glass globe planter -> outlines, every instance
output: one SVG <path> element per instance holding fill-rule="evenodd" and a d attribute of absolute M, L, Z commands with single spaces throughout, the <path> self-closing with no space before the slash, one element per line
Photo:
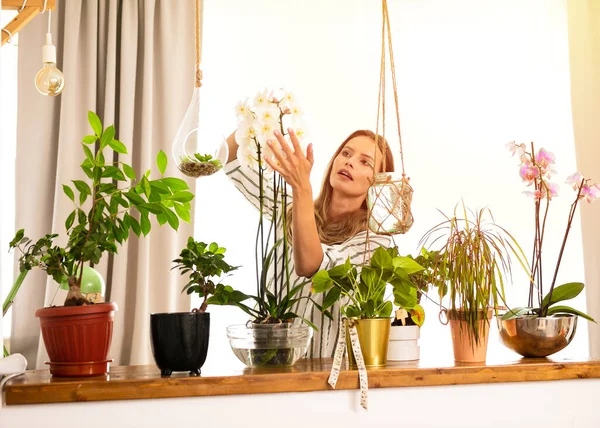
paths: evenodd
<path fill-rule="evenodd" d="M 368 224 L 371 231 L 377 234 L 388 235 L 407 233 L 414 221 L 411 211 L 411 206 L 413 190 L 409 183 L 409 179 L 404 176 L 399 177 L 393 173 L 385 172 L 376 174 L 374 183 L 369 189 L 367 197 L 367 203 L 370 215 Z"/>
<path fill-rule="evenodd" d="M 288 367 L 293 365 L 306 354 L 312 337 L 313 331 L 308 325 L 300 323 L 264 324 L 250 324 L 234 325 L 227 327 L 227 335 L 234 354 L 247 366 L 251 368 L 266 367 Z"/>
<path fill-rule="evenodd" d="M 228 147 L 225 139 L 218 139 L 205 141 L 201 141 L 201 135 L 199 131 L 200 123 L 199 117 L 200 111 L 200 88 L 196 87 L 193 92 L 193 96 L 187 111 L 179 127 L 173 143 L 172 151 L 174 160 L 180 171 L 187 176 L 195 178 L 212 175 L 220 170 L 228 159 Z"/>

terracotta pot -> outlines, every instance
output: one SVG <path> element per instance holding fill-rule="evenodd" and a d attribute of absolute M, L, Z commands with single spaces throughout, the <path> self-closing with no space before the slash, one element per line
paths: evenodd
<path fill-rule="evenodd" d="M 477 328 L 477 336 L 474 336 L 467 323 L 464 311 L 460 310 L 448 310 L 447 315 L 451 330 L 454 355 L 456 362 L 485 362 L 486 358 L 489 333 L 489 327 L 492 316 L 492 311 L 490 308 L 485 315 L 483 311 L 478 315 Z"/>
<path fill-rule="evenodd" d="M 34 315 L 40 319 L 41 331 L 46 349 L 50 359 L 50 371 L 53 376 L 60 376 L 73 377 L 103 375 L 108 372 L 111 360 L 107 359 L 112 337 L 114 313 L 118 308 L 114 302 L 80 306 L 66 306 L 37 309 Z"/>
<path fill-rule="evenodd" d="M 169 376 L 174 371 L 189 371 L 191 375 L 199 376 L 207 355 L 210 329 L 210 313 L 184 312 L 182 313 L 154 313 L 150 315 L 151 341 L 154 359 L 161 372 L 161 376 Z"/>

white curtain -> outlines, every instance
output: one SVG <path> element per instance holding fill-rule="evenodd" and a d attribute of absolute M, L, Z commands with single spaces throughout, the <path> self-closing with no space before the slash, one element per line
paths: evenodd
<path fill-rule="evenodd" d="M 600 127 L 598 120 L 600 112 L 600 4 L 597 0 L 569 0 L 568 11 L 572 108 L 573 112 L 573 124 L 578 167 L 581 173 L 595 182 L 600 182 Z M 600 322 L 600 266 L 598 259 L 600 252 L 600 202 L 591 205 L 581 203 L 581 223 L 583 239 L 586 290 L 588 311 L 596 320 Z M 589 324 L 590 358 L 600 358 L 600 324 Z"/>
<path fill-rule="evenodd" d="M 37 238 L 48 232 L 64 233 L 64 222 L 71 209 L 60 185 L 74 179 L 85 179 L 79 166 L 84 158 L 80 141 L 88 133 L 87 110 L 96 111 L 106 125 L 115 124 L 117 136 L 129 149 L 129 155 L 121 158 L 140 172 L 152 167 L 156 175 L 155 158 L 161 148 L 170 156 L 172 140 L 189 102 L 194 83 L 194 4 L 191 0 L 179 2 L 164 0 L 89 0 L 84 2 L 60 0 L 53 15 L 53 37 L 58 53 L 58 65 L 65 74 L 66 88 L 58 98 L 46 98 L 38 94 L 33 85 L 33 78 L 41 65 L 41 48 L 47 23 L 45 16 L 34 20 L 20 33 L 19 76 L 16 227 L 26 229 L 27 236 Z M 172 262 L 193 232 L 192 225 L 183 222 L 178 232 L 153 224 L 153 230 L 147 238 L 129 240 L 114 258 L 108 258 L 98 267 L 107 280 L 107 298 L 117 303 L 120 309 L 116 314 L 111 352 L 116 364 L 145 364 L 153 362 L 149 340 L 149 313 L 189 310 L 189 297 L 179 294 L 184 282 L 175 271 L 171 272 Z M 40 343 L 38 322 L 33 316 L 35 309 L 51 303 L 57 287 L 40 272 L 32 272 L 26 280 L 13 308 L 12 351 L 25 354 L 31 366 L 44 367 L 45 349 Z M 166 174 L 181 176 L 172 161 Z M 59 296 L 53 304 L 62 304 Z M 195 183 L 189 181 L 193 192 Z"/>

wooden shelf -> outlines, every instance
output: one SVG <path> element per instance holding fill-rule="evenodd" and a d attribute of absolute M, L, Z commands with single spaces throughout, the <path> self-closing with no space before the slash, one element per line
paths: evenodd
<path fill-rule="evenodd" d="M 6 405 L 159 398 L 316 391 L 332 390 L 327 383 L 332 361 L 328 359 L 305 359 L 288 369 L 244 369 L 232 370 L 226 373 L 204 371 L 201 377 L 191 377 L 186 373 L 176 373 L 169 377 L 161 377 L 157 366 L 114 366 L 107 376 L 88 378 L 53 378 L 47 370 L 28 371 L 24 374 L 8 381 L 5 387 Z M 492 364 L 467 364 L 453 363 L 436 367 L 418 362 L 402 363 L 389 363 L 387 367 L 368 371 L 369 388 L 430 386 L 573 379 L 600 378 L 600 360 L 578 361 L 540 359 L 522 359 L 517 361 Z M 351 370 L 341 370 L 336 389 L 359 389 L 357 372 Z"/>

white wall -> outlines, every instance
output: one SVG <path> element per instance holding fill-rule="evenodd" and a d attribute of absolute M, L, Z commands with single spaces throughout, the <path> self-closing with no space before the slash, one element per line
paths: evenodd
<path fill-rule="evenodd" d="M 263 427 L 273 421 L 282 421 L 281 425 L 291 428 L 320 427 L 370 427 L 393 426 L 476 428 L 501 427 L 527 428 L 533 426 L 552 428 L 585 428 L 598 427 L 596 392 L 600 386 L 598 378 L 546 382 L 529 382 L 438 387 L 381 388 L 369 390 L 369 411 L 359 408 L 359 391 L 329 391 L 305 393 L 289 393 L 207 397 L 135 400 L 39 405 L 23 405 L 7 406 L 0 411 L 0 426 L 8 428 L 18 427 L 79 428 L 83 419 L 87 428 L 105 427 L 126 428 L 177 426 L 236 427 Z M 553 399 L 540 399 L 543 395 Z"/>
<path fill-rule="evenodd" d="M 396 239 L 403 253 L 415 253 L 420 236 L 442 218 L 436 209 L 449 213 L 462 197 L 470 208 L 491 207 L 497 222 L 513 232 L 529 256 L 533 238 L 533 203 L 521 193 L 526 189 L 518 177 L 518 166 L 505 149 L 507 141 L 535 142 L 556 154 L 561 197 L 552 202 L 545 246 L 546 290 L 548 286 L 564 230 L 572 193 L 563 182 L 576 169 L 571 121 L 566 11 L 565 0 L 494 1 L 464 0 L 400 0 L 389 2 L 398 83 L 406 168 L 414 188 L 413 212 L 416 220 L 411 232 Z M 312 176 L 313 188 L 318 189 L 326 163 L 339 143 L 354 129 L 375 128 L 380 48 L 381 3 L 370 0 L 345 1 L 342 6 L 336 0 L 272 1 L 223 0 L 206 2 L 202 68 L 204 72 L 202 100 L 205 139 L 228 135 L 235 128 L 234 103 L 262 88 L 284 85 L 298 94 L 309 116 L 316 160 Z M 231 279 L 230 284 L 248 293 L 254 290 L 253 246 L 257 215 L 222 174 L 198 180 L 197 238 L 226 246 L 231 263 L 244 265 Z M 210 308 L 213 326 L 207 364 L 227 366 L 235 361 L 224 334 L 225 325 L 247 320 L 244 314 L 231 308 Z M 580 224 L 577 216 L 562 264 L 558 282 L 583 281 Z M 427 304 L 427 321 L 422 332 L 422 352 L 439 350 L 450 334 L 437 322 L 437 307 Z M 525 305 L 528 288 L 525 277 L 520 273 L 508 287 L 509 303 L 515 306 Z M 584 357 L 588 354 L 586 323 L 582 322 L 573 344 L 561 355 Z M 388 81 L 387 125 L 394 123 L 391 85 Z M 386 131 L 399 161 L 397 142 L 393 128 Z M 574 305 L 584 310 L 585 303 L 583 295 Z"/>

